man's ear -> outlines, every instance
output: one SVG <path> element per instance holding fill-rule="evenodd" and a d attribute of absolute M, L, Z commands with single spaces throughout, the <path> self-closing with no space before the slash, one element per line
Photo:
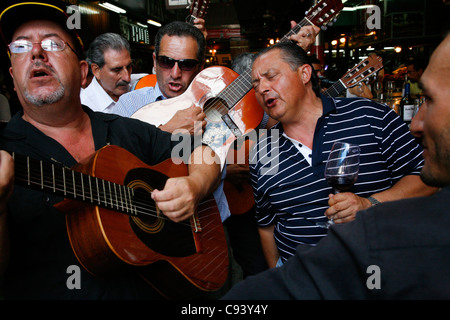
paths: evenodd
<path fill-rule="evenodd" d="M 155 71 L 157 66 L 156 55 L 154 51 L 152 55 L 153 61 L 153 68 Z"/>
<path fill-rule="evenodd" d="M 13 80 L 14 83 L 13 69 L 14 68 L 10 67 L 9 70 L 10 75 Z M 14 91 L 16 91 L 15 85 L 14 87 Z"/>
<path fill-rule="evenodd" d="M 97 64 L 93 63 L 91 63 L 91 70 L 93 74 L 96 79 L 99 79 L 100 75 L 100 71 L 101 69 Z"/>
<path fill-rule="evenodd" d="M 310 65 L 309 64 L 305 64 L 301 66 L 299 66 L 298 71 L 299 75 L 301 78 L 304 84 L 308 83 L 311 79 L 312 69 Z"/>
<path fill-rule="evenodd" d="M 83 88 L 85 84 L 86 84 L 88 72 L 89 70 L 89 66 L 87 62 L 88 61 L 82 60 L 80 61 L 81 79 L 81 85 Z"/>

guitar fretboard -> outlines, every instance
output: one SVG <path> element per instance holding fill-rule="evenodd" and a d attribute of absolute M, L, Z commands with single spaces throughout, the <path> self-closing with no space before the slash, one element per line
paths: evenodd
<path fill-rule="evenodd" d="M 13 157 L 15 162 L 15 178 L 18 183 L 29 187 L 51 193 L 68 198 L 78 200 L 131 215 L 137 215 L 140 209 L 134 204 L 135 190 L 128 187 L 75 171 L 69 168 L 33 159 L 29 157 L 13 153 Z"/>
<path fill-rule="evenodd" d="M 339 95 L 342 91 L 346 89 L 345 85 L 340 81 L 342 80 L 339 80 L 336 82 L 327 89 L 324 93 L 326 95 L 330 97 L 335 97 Z"/>
<path fill-rule="evenodd" d="M 226 102 L 225 106 L 230 110 L 252 89 L 251 70 L 251 66 L 245 70 L 229 85 L 221 92 L 219 93 L 218 98 L 222 99 Z M 279 42 L 285 42 L 290 41 L 289 38 L 291 36 L 298 33 L 303 26 L 311 24 L 307 18 L 303 18 L 300 22 L 285 35 Z"/>

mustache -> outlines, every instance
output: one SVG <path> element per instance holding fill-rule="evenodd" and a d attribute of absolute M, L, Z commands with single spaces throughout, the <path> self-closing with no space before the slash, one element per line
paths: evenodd
<path fill-rule="evenodd" d="M 34 68 L 42 68 L 46 70 L 50 73 L 54 74 L 56 73 L 54 68 L 50 66 L 39 60 L 35 60 L 37 61 L 32 64 L 31 64 L 28 70 L 28 74 L 32 74 L 31 73 Z"/>
<path fill-rule="evenodd" d="M 116 88 L 122 86 L 127 86 L 131 83 L 130 82 L 122 80 L 120 81 L 116 84 Z"/>

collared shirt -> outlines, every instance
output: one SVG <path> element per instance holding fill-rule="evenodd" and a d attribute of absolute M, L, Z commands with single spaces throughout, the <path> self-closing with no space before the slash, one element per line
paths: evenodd
<path fill-rule="evenodd" d="M 98 82 L 94 76 L 89 86 L 82 90 L 80 94 L 81 102 L 84 105 L 88 106 L 91 110 L 103 112 L 108 113 L 112 113 L 113 108 L 116 103 L 103 88 Z"/>
<path fill-rule="evenodd" d="M 158 83 L 153 87 L 146 87 L 123 94 L 119 99 L 112 110 L 112 114 L 113 113 L 126 117 L 130 117 L 138 110 L 144 106 L 148 104 L 165 98 L 159 88 Z"/>
<path fill-rule="evenodd" d="M 323 114 L 317 123 L 314 135 L 311 164 L 305 158 L 304 154 L 287 138 L 283 134 L 283 126 L 279 123 L 264 135 L 260 136 L 256 146 L 258 151 L 250 157 L 250 171 L 252 185 L 254 189 L 258 224 L 262 227 L 274 225 L 274 236 L 281 256 L 284 261 L 293 255 L 298 244 L 307 244 L 314 245 L 327 234 L 325 229 L 319 227 L 314 223 L 327 221 L 324 213 L 328 207 L 328 195 L 334 192 L 324 179 L 324 169 L 330 149 L 335 141 L 343 141 L 358 144 L 361 149 L 359 175 L 356 183 L 351 191 L 363 198 L 390 188 L 405 175 L 418 175 L 423 165 L 422 148 L 415 142 L 406 125 L 393 110 L 388 107 L 363 98 L 339 98 L 333 99 L 322 96 Z"/>

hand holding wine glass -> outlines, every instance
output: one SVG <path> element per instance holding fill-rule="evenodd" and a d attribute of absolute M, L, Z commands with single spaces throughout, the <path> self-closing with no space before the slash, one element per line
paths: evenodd
<path fill-rule="evenodd" d="M 359 164 L 360 148 L 358 145 L 342 142 L 335 142 L 332 147 L 327 162 L 324 175 L 329 185 L 333 187 L 335 193 L 337 193 L 350 190 L 356 181 L 359 173 Z M 334 222 L 330 219 L 327 223 L 318 225 L 328 228 Z"/>

